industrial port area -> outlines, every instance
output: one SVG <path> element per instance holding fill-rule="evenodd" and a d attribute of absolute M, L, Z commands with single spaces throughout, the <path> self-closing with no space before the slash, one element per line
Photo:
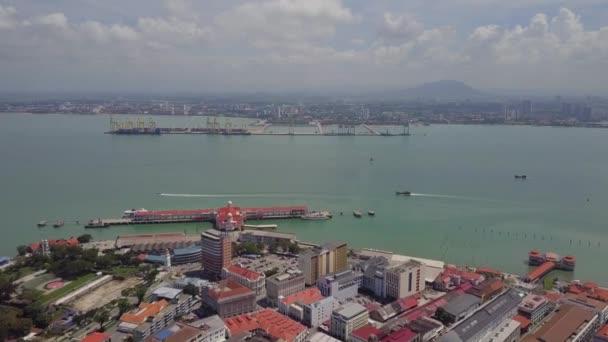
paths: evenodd
<path fill-rule="evenodd" d="M 363 123 L 353 123 L 324 126 L 321 121 L 315 120 L 309 122 L 297 124 L 293 122 L 286 122 L 284 126 L 276 125 L 287 129 L 287 131 L 272 132 L 273 124 L 267 120 L 259 120 L 252 125 L 243 124 L 239 127 L 228 118 L 225 119 L 223 125 L 219 122 L 217 117 L 208 117 L 203 124 L 198 124 L 192 127 L 157 127 L 156 121 L 150 118 L 146 120 L 142 118 L 134 119 L 115 119 L 111 117 L 110 122 L 111 129 L 104 133 L 116 135 L 152 135 L 175 134 L 212 135 L 230 135 L 249 136 L 254 135 L 277 136 L 295 135 L 304 136 L 410 136 L 410 126 L 409 121 L 401 124 L 399 132 L 394 129 L 374 127 Z M 300 131 L 296 128 L 312 128 L 313 130 Z M 399 127 L 392 124 L 391 128 Z"/>
<path fill-rule="evenodd" d="M 264 219 L 330 219 L 332 213 L 311 211 L 306 206 L 246 208 L 228 202 L 224 207 L 207 209 L 152 211 L 141 209 L 126 210 L 121 218 L 91 220 L 87 227 L 100 228 L 125 224 L 155 224 L 175 222 L 209 222 L 213 227 L 199 234 L 165 233 L 119 235 L 113 240 L 92 240 L 90 235 L 66 239 L 35 241 L 19 248 L 19 256 L 2 259 L 3 281 L 3 307 L 37 308 L 36 322 L 22 337 L 32 341 L 234 341 L 343 342 L 498 341 L 604 341 L 608 333 L 608 290 L 590 282 L 566 281 L 555 278 L 552 270 L 575 271 L 575 256 L 559 256 L 553 252 L 530 251 L 526 260 L 530 268 L 526 274 L 516 275 L 478 265 L 460 265 L 366 248 L 352 248 L 345 242 L 312 243 L 298 240 L 295 234 L 277 230 L 278 225 L 252 225 L 246 221 Z M 20 334 L 13 330 L 9 338 Z"/>

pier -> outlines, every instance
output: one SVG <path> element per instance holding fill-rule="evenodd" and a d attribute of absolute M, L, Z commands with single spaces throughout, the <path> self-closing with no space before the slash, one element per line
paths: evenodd
<path fill-rule="evenodd" d="M 574 271 L 576 260 L 573 256 L 566 256 L 561 258 L 556 253 L 550 252 L 543 254 L 536 250 L 532 250 L 528 256 L 528 264 L 531 266 L 538 266 L 538 267 L 529 272 L 524 278 L 525 282 L 533 283 L 537 281 L 545 275 L 555 269 L 569 271 Z"/>
<path fill-rule="evenodd" d="M 232 206 L 232 202 L 229 201 L 226 207 L 205 209 L 183 210 L 150 211 L 143 209 L 126 210 L 122 218 L 101 218 L 90 220 L 85 226 L 85 228 L 107 228 L 113 226 L 122 225 L 160 224 L 183 223 L 191 223 L 206 222 L 213 223 L 216 228 L 224 230 L 243 230 L 245 221 L 252 220 L 283 219 L 296 218 L 300 218 L 308 213 L 308 207 L 304 206 L 273 207 L 245 208 L 236 207 Z"/>

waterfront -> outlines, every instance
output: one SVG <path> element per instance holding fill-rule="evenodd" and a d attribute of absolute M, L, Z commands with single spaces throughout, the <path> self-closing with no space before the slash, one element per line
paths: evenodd
<path fill-rule="evenodd" d="M 0 254 L 14 255 L 15 246 L 40 239 L 81 235 L 85 230 L 74 222 L 101 217 L 115 217 L 130 207 L 144 207 L 148 209 L 179 209 L 219 207 L 229 199 L 241 206 L 307 205 L 312 209 L 328 209 L 334 212 L 334 220 L 319 222 L 293 220 L 278 221 L 281 231 L 295 232 L 300 240 L 315 241 L 341 239 L 356 247 L 370 247 L 455 263 L 488 266 L 519 274 L 525 273 L 527 252 L 532 248 L 577 256 L 575 278 L 608 283 L 608 274 L 602 272 L 602 261 L 608 257 L 608 235 L 605 231 L 608 178 L 608 131 L 596 129 L 490 126 L 415 126 L 410 137 L 368 139 L 355 137 L 183 136 L 111 136 L 102 134 L 108 127 L 108 116 L 36 115 L 4 115 L 0 117 L 0 180 L 4 238 L 0 242 Z M 119 234 L 170 231 L 201 232 L 208 225 L 177 224 L 112 228 L 87 231 L 97 238 L 112 238 Z M 42 219 L 51 222 L 61 219 L 66 220 L 64 228 L 36 228 L 35 224 Z M 354 218 L 351 212 L 356 209 L 376 211 L 376 217 Z M 416 194 L 410 197 L 395 197 L 395 190 L 409 190 Z M 160 118 L 178 126 L 189 118 Z M 514 181 L 513 174 L 528 174 L 527 181 Z"/>

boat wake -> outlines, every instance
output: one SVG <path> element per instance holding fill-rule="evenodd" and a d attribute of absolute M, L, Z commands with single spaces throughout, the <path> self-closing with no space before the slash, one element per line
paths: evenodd
<path fill-rule="evenodd" d="M 483 199 L 471 197 L 461 196 L 451 195 L 441 194 L 437 194 L 417 193 L 411 193 L 410 196 L 417 197 L 438 198 L 452 199 L 467 200 L 483 200 Z"/>

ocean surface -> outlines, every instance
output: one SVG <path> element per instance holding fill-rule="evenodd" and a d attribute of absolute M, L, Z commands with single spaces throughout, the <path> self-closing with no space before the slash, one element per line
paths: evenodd
<path fill-rule="evenodd" d="M 353 247 L 369 247 L 461 264 L 491 267 L 519 274 L 528 271 L 525 261 L 530 248 L 574 255 L 577 259 L 576 272 L 566 277 L 608 283 L 605 262 L 608 258 L 608 130 L 575 128 L 437 125 L 413 127 L 410 137 L 220 136 L 171 135 L 157 136 L 115 136 L 103 134 L 109 127 L 109 116 L 0 114 L 0 202 L 1 222 L 0 255 L 14 255 L 16 246 L 47 238 L 63 238 L 90 232 L 96 239 L 114 239 L 117 235 L 169 231 L 197 233 L 209 228 L 207 224 L 124 226 L 86 231 L 81 225 L 91 218 L 118 217 L 128 208 L 173 209 L 220 207 L 230 200 L 240 206 L 306 205 L 313 209 L 328 209 L 336 214 L 332 220 L 320 222 L 293 220 L 278 221 L 280 231 L 294 232 L 303 241 L 345 240 Z M 160 126 L 204 126 L 204 119 L 183 117 L 155 117 Z M 376 211 L 376 217 L 353 218 L 352 210 Z M 412 197 L 396 197 L 397 190 L 413 191 Z M 51 227 L 52 221 L 66 220 L 65 226 L 58 229 Z M 516 181 L 513 174 L 527 174 L 527 181 Z M 40 230 L 35 224 L 42 219 L 50 225 Z M 241 119 L 239 125 L 252 123 Z"/>

